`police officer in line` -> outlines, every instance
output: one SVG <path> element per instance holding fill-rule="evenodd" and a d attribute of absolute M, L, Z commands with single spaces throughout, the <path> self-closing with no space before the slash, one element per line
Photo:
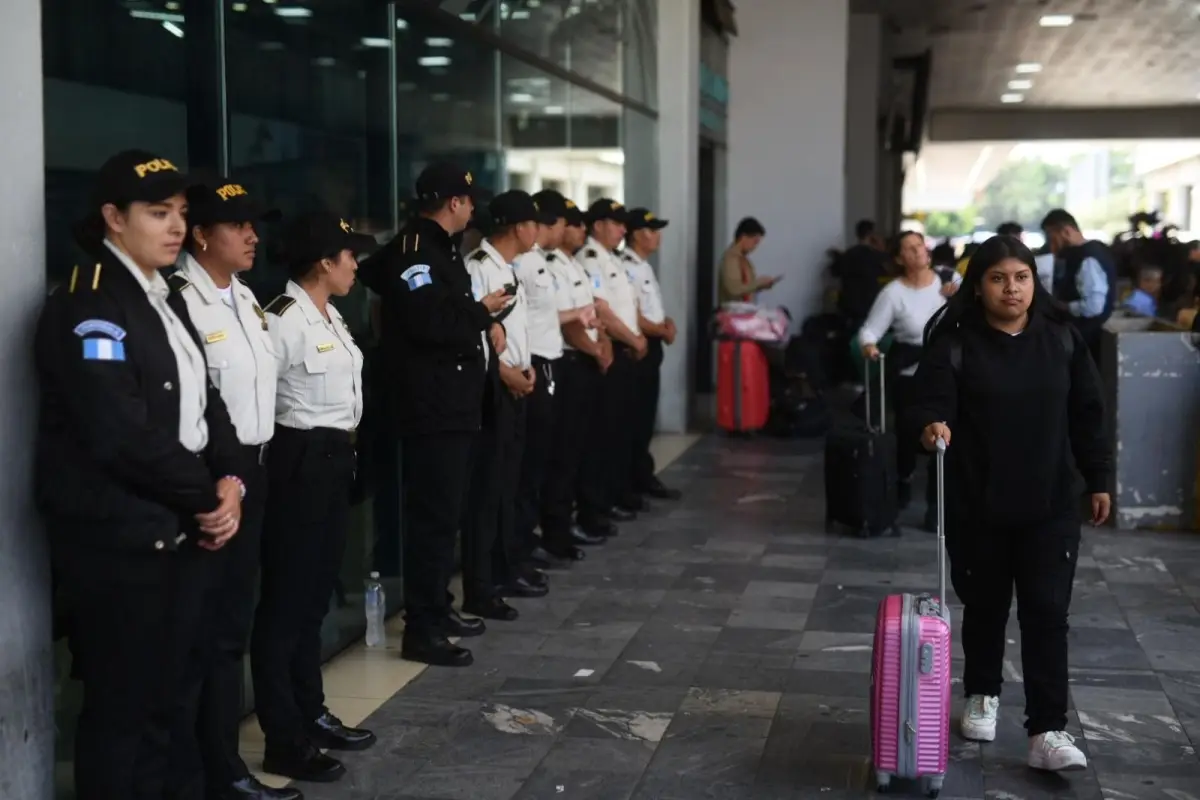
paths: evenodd
<path fill-rule="evenodd" d="M 638 324 L 648 343 L 648 353 L 638 364 L 638 371 L 635 434 L 629 476 L 632 484 L 629 488 L 632 492 L 664 500 L 678 500 L 682 496 L 679 491 L 666 487 L 657 476 L 650 446 L 655 428 L 660 390 L 660 373 L 665 345 L 673 345 L 677 332 L 674 320 L 666 316 L 660 287 L 653 267 L 647 260 L 660 246 L 662 229 L 668 225 L 668 221 L 659 219 L 646 208 L 630 209 L 626 226 L 626 245 L 621 257 L 638 297 L 639 314 Z"/>
<path fill-rule="evenodd" d="M 472 173 L 449 163 L 427 166 L 416 182 L 418 214 L 384 248 L 363 264 L 363 282 L 381 296 L 382 358 L 395 380 L 388 388 L 401 443 L 404 502 L 404 583 L 406 624 L 402 648 L 403 658 L 436 665 L 467 666 L 473 661 L 470 651 L 449 642 L 448 636 L 477 636 L 485 630 L 482 620 L 464 618 L 452 609 L 448 589 L 454 566 L 454 551 L 468 489 L 472 448 L 480 429 L 487 366 L 486 343 L 501 353 L 505 348 L 504 328 L 490 316 L 511 302 L 503 290 L 474 299 L 470 279 L 451 238 L 466 228 L 473 216 L 475 188 Z"/>
<path fill-rule="evenodd" d="M 487 205 L 491 232 L 465 260 L 475 298 L 498 292 L 510 294 L 512 302 L 493 316 L 505 326 L 506 346 L 496 357 L 495 381 L 489 381 L 484 398 L 483 432 L 476 442 L 470 493 L 463 526 L 463 611 L 485 618 L 509 621 L 517 619 L 518 611 L 503 601 L 503 595 L 529 597 L 547 594 L 546 578 L 529 566 L 515 540 L 514 514 L 524 446 L 527 398 L 533 394 L 540 376 L 533 367 L 528 319 L 528 295 L 512 264 L 535 245 L 540 226 L 547 218 L 527 192 L 515 190 L 499 194 Z"/>
<path fill-rule="evenodd" d="M 558 191 L 543 190 L 532 197 L 547 219 L 539 225 L 536 245 L 516 260 L 515 270 L 529 301 L 529 333 L 532 362 L 537 378 L 528 402 L 525 443 L 516 504 L 516 538 L 523 556 L 540 565 L 549 566 L 554 561 L 534 532 L 542 521 L 543 487 L 546 480 L 546 467 L 559 413 L 557 375 L 564 352 L 563 325 L 579 320 L 585 312 L 574 303 L 570 291 L 571 278 L 565 260 L 550 255 L 561 247 L 566 229 L 567 201 Z M 568 557 L 583 553 L 568 541 L 559 550 Z M 583 307 L 591 308 L 590 296 Z"/>
<path fill-rule="evenodd" d="M 602 469 L 584 468 L 602 457 L 603 451 L 592 447 L 600 404 L 604 375 L 613 362 L 613 346 L 599 319 L 597 307 L 606 303 L 596 295 L 602 292 L 602 277 L 589 275 L 573 254 L 583 247 L 587 234 L 582 213 L 573 202 L 567 199 L 562 247 L 546 255 L 547 263 L 564 274 L 571 303 L 579 312 L 575 318 L 563 321 L 564 354 L 557 372 L 555 398 L 559 413 L 554 428 L 543 487 L 542 516 L 542 543 L 548 559 L 576 561 L 586 557 L 582 546 L 600 545 L 616 532 L 616 527 L 605 515 L 608 499 Z M 578 506 L 580 526 L 573 525 L 574 507 Z"/>
<path fill-rule="evenodd" d="M 589 428 L 593 433 L 593 449 L 601 457 L 585 462 L 584 473 L 586 483 L 597 485 L 596 495 L 604 497 L 602 518 L 619 522 L 634 519 L 643 506 L 641 499 L 628 490 L 628 465 L 632 463 L 636 416 L 633 412 L 636 396 L 637 376 L 636 363 L 646 356 L 648 345 L 638 326 L 637 294 L 619 257 L 613 252 L 623 241 L 628 214 L 623 204 L 603 197 L 591 204 L 586 215 L 590 234 L 578 258 L 593 282 L 593 293 L 607 302 L 597 305 L 600 318 L 613 342 L 614 358 L 604 377 L 597 423 Z M 580 523 L 586 531 L 595 525 L 596 508 L 582 507 Z"/>
<path fill-rule="evenodd" d="M 240 442 L 245 466 L 242 476 L 247 489 L 239 534 L 215 555 L 215 565 L 205 604 L 208 619 L 203 629 L 211 649 L 196 676 L 200 696 L 197 732 L 200 759 L 210 798 L 296 800 L 303 795 L 293 788 L 272 789 L 255 780 L 237 752 L 242 714 L 243 657 L 250 633 L 258 575 L 262 525 L 267 492 L 266 449 L 274 431 L 277 369 L 266 316 L 249 288 L 237 276 L 253 267 L 259 241 L 255 223 L 276 216 L 262 208 L 240 184 L 222 180 L 187 190 L 189 228 L 179 269 L 166 281 L 183 299 L 204 346 L 210 380 L 221 393 Z"/>
<path fill-rule="evenodd" d="M 371 732 L 346 726 L 325 708 L 320 665 L 321 630 L 341 567 L 350 521 L 350 495 L 356 472 L 355 434 L 363 412 L 362 354 L 330 298 L 348 295 L 355 281 L 356 255 L 375 249 L 375 239 L 355 232 L 345 221 L 320 211 L 292 218 L 282 232 L 281 253 L 290 279 L 284 292 L 265 307 L 278 371 L 274 434 L 266 460 L 268 488 L 263 538 L 261 591 L 251 641 L 251 665 L 258 719 L 265 736 L 263 770 L 302 781 L 334 782 L 345 773 L 344 765 L 321 750 L 362 750 L 376 741 Z"/>
<path fill-rule="evenodd" d="M 168 790 L 171 750 L 194 726 L 194 709 L 187 710 L 184 668 L 203 653 L 199 632 L 207 579 L 215 554 L 237 534 L 242 512 L 244 458 L 221 396 L 208 380 L 204 349 L 181 296 L 171 293 L 159 270 L 175 263 L 187 232 L 185 178 L 169 160 L 145 151 L 122 151 L 99 169 L 88 215 L 76 228 L 76 240 L 92 260 L 73 268 L 68 284 L 50 295 L 38 322 L 34 356 L 41 389 L 35 468 L 36 501 L 44 515 L 75 675 L 83 684 L 83 701 L 75 743 L 75 785 L 80 798 L 162 798 Z"/>

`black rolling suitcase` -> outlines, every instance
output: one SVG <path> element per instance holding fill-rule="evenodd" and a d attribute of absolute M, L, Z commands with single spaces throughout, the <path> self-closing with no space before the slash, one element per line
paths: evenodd
<path fill-rule="evenodd" d="M 847 526 L 863 538 L 885 535 L 899 535 L 897 491 L 896 440 L 894 435 L 886 432 L 884 357 L 881 353 L 879 361 L 880 384 L 879 425 L 876 429 L 871 423 L 870 379 L 865 380 L 867 416 L 865 424 L 857 420 L 835 426 L 826 437 L 824 467 L 826 514 L 826 526 L 830 531 L 837 525 Z"/>

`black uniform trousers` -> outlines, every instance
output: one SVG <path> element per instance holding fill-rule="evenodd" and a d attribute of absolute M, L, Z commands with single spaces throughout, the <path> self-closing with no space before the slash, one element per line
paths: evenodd
<path fill-rule="evenodd" d="M 541 521 L 543 544 L 552 554 L 561 554 L 573 545 L 571 529 L 575 503 L 579 502 L 581 517 L 603 515 L 605 495 L 602 482 L 590 482 L 582 477 L 582 468 L 586 460 L 592 458 L 590 428 L 596 427 L 596 413 L 603 382 L 596 360 L 576 350 L 567 350 L 556 365 L 554 403 L 556 410 L 548 451 L 542 494 Z"/>
<path fill-rule="evenodd" d="M 600 450 L 604 455 L 607 478 L 609 506 L 631 504 L 633 492 L 633 471 L 635 444 L 639 437 L 639 382 L 642 376 L 641 362 L 635 359 L 632 348 L 614 342 L 614 361 L 605 377 L 606 387 L 602 412 L 606 440 Z"/>
<path fill-rule="evenodd" d="M 574 447 L 583 446 L 575 491 L 577 522 L 586 529 L 605 523 L 616 499 L 613 495 L 612 469 L 617 452 L 626 450 L 617 446 L 614 437 L 613 419 L 617 412 L 613 407 L 622 395 L 620 390 L 626 383 L 619 374 L 620 370 L 614 356 L 614 362 L 606 373 L 601 373 L 597 364 L 587 373 L 579 394 L 580 437 L 568 445 Z"/>
<path fill-rule="evenodd" d="M 953 588 L 964 604 L 962 637 L 965 659 L 964 689 L 967 695 L 1000 696 L 1006 639 L 1005 632 L 1015 586 L 1021 637 L 1022 667 L 1026 697 L 1027 730 L 1030 736 L 1066 728 L 1068 704 L 1068 617 L 1081 534 L 1077 512 L 1073 510 L 1040 524 L 1004 528 L 956 525 L 947 530 Z"/>
<path fill-rule="evenodd" d="M 75 737 L 75 792 L 79 798 L 129 798 L 133 800 L 162 800 L 172 783 L 173 742 L 187 719 L 194 719 L 194 693 L 188 693 L 188 669 L 202 650 L 201 621 L 212 554 L 197 547 L 189 537 L 176 550 L 116 551 L 87 544 L 88 524 L 48 520 L 53 539 L 52 554 L 75 676 L 82 684 L 83 700 Z"/>
<path fill-rule="evenodd" d="M 206 604 L 206 638 L 210 648 L 209 662 L 199 688 L 199 708 L 196 730 L 202 764 L 209 786 L 227 786 L 250 775 L 238 752 L 240 722 L 243 716 L 243 659 L 249 641 L 259 569 L 267 491 L 266 445 L 245 446 L 245 462 L 249 467 L 243 477 L 247 490 L 242 506 L 242 518 L 238 533 L 217 553 Z"/>
<path fill-rule="evenodd" d="M 534 392 L 525 399 L 526 411 L 526 423 L 519 484 L 516 493 L 514 545 L 522 562 L 528 559 L 539 542 L 535 532 L 540 522 L 544 495 L 543 488 L 547 480 L 546 471 L 558 417 L 558 404 L 556 400 L 559 390 L 556 382 L 558 365 L 561 359 L 550 360 L 534 356 L 533 365 L 537 376 Z"/>
<path fill-rule="evenodd" d="M 660 373 L 664 355 L 664 343 L 662 339 L 647 337 L 648 351 L 645 357 L 636 364 L 638 374 L 636 384 L 636 417 L 631 469 L 632 492 L 643 492 L 656 484 L 656 471 L 654 459 L 650 452 L 650 446 L 655 431 L 661 383 Z"/>
<path fill-rule="evenodd" d="M 277 425 L 267 459 L 268 490 L 262 539 L 261 596 L 255 617 L 251 645 L 251 663 L 256 710 L 268 747 L 288 747 L 305 740 L 307 728 L 325 712 L 321 668 L 321 627 L 327 615 L 344 554 L 349 526 L 350 494 L 355 473 L 356 456 L 350 431 L 321 428 L 302 431 Z"/>
<path fill-rule="evenodd" d="M 403 568 L 406 635 L 427 636 L 440 631 L 450 610 L 449 584 L 454 570 L 455 545 L 464 515 L 464 510 L 471 474 L 472 448 L 479 433 L 463 431 L 404 436 L 401 445 L 404 531 L 403 542 Z"/>

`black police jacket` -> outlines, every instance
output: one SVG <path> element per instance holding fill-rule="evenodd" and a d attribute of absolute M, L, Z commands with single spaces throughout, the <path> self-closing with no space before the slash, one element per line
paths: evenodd
<path fill-rule="evenodd" d="M 193 515 L 217 508 L 216 484 L 221 477 L 242 475 L 242 456 L 234 428 L 218 390 L 208 381 L 206 415 L 210 440 L 203 454 L 192 454 L 177 440 L 180 412 L 178 367 L 163 324 L 140 283 L 105 246 L 96 265 L 75 267 L 70 283 L 51 294 L 43 308 L 35 334 L 35 363 L 40 385 L 40 404 L 35 453 L 35 498 L 46 519 L 52 542 L 66 544 L 84 537 L 91 546 L 127 550 L 168 550 L 200 535 Z M 173 291 L 167 299 L 203 353 L 204 349 L 181 296 Z"/>
<path fill-rule="evenodd" d="M 473 297 L 470 277 L 450 235 L 435 221 L 418 217 L 409 222 L 390 243 L 361 264 L 358 277 L 382 298 L 382 347 L 388 395 L 397 432 L 403 435 L 478 431 L 481 425 L 484 384 L 487 377 L 481 335 L 494 322 L 485 307 Z"/>

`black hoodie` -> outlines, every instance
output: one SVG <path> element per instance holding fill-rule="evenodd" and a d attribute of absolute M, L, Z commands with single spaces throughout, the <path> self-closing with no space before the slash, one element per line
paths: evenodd
<path fill-rule="evenodd" d="M 945 476 L 948 519 L 991 526 L 1037 524 L 1071 512 L 1077 502 L 1075 466 L 1082 473 L 1088 493 L 1107 492 L 1112 466 L 1111 448 L 1105 433 L 1104 403 L 1099 375 L 1088 349 L 1074 327 L 1034 312 L 1026 329 L 1016 336 L 992 328 L 977 313 L 967 317 L 954 329 L 937 336 L 924 354 L 913 384 L 913 398 L 906 415 L 903 435 L 918 436 L 929 423 L 944 421 L 952 431 Z M 1067 334 L 1074 346 L 1066 347 Z"/>

